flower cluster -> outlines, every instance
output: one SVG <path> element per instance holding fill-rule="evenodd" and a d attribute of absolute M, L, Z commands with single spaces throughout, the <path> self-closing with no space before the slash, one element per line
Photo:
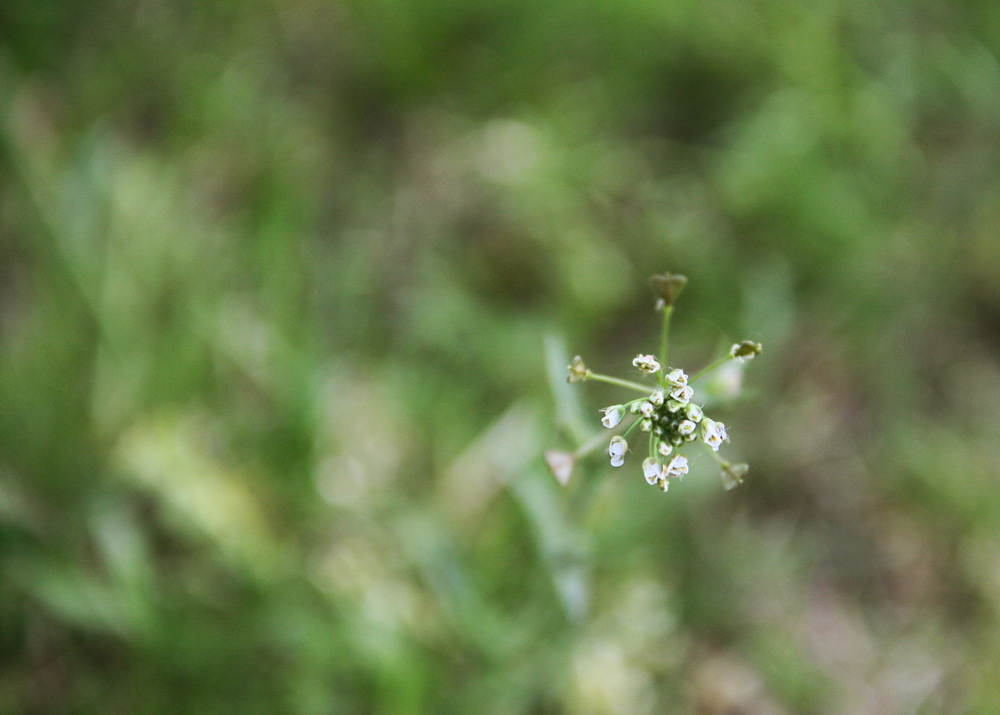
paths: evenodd
<path fill-rule="evenodd" d="M 686 283 L 684 276 L 668 275 L 653 277 L 651 281 L 657 296 L 657 309 L 664 313 L 660 355 L 640 354 L 631 363 L 643 376 L 656 378 L 656 386 L 596 374 L 586 367 L 578 355 L 568 369 L 568 382 L 596 380 L 639 391 L 645 394 L 637 399 L 603 408 L 601 422 L 607 429 L 614 429 L 631 418 L 631 422 L 623 433 L 612 438 L 608 450 L 612 467 L 624 466 L 629 447 L 627 437 L 636 429 L 648 434 L 648 454 L 642 462 L 642 472 L 647 482 L 666 492 L 672 480 L 683 478 L 689 472 L 689 459 L 680 450 L 700 440 L 720 464 L 725 488 L 732 488 L 741 483 L 748 470 L 747 464 L 731 464 L 717 455 L 722 444 L 730 442 L 727 427 L 723 422 L 712 419 L 704 411 L 703 406 L 695 402 L 693 381 L 728 361 L 746 362 L 762 352 L 761 344 L 747 340 L 733 345 L 726 355 L 690 378 L 682 369 L 667 366 L 669 320 L 675 300 Z"/>
<path fill-rule="evenodd" d="M 667 491 L 671 479 L 680 478 L 689 472 L 688 458 L 678 452 L 680 447 L 699 438 L 714 451 L 729 440 L 725 424 L 711 419 L 705 415 L 701 406 L 693 402 L 694 392 L 688 381 L 688 375 L 680 368 L 663 371 L 662 385 L 655 388 L 646 396 L 603 409 L 602 425 L 610 429 L 617 427 L 627 415 L 634 415 L 635 419 L 627 431 L 626 435 L 636 427 L 649 434 L 649 455 L 642 463 L 643 474 L 649 484 L 659 486 L 663 491 Z M 628 446 L 625 436 L 612 437 L 609 451 L 612 466 L 623 466 Z M 632 364 L 645 374 L 660 373 L 662 369 L 658 360 L 653 355 L 638 355 Z"/>

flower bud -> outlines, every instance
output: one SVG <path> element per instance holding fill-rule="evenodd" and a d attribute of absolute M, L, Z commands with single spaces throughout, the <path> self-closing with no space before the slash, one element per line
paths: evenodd
<path fill-rule="evenodd" d="M 685 413 L 688 419 L 695 423 L 700 422 L 703 416 L 702 408 L 698 405 L 690 402 L 685 408 Z"/>

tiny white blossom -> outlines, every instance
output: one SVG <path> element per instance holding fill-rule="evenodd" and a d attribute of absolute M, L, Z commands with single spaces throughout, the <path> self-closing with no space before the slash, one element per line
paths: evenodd
<path fill-rule="evenodd" d="M 648 401 L 645 401 L 640 404 L 639 411 L 644 417 L 651 417 L 653 413 L 654 409 L 652 403 Z"/>
<path fill-rule="evenodd" d="M 658 407 L 663 405 L 665 399 L 665 395 L 662 389 L 658 388 L 650 395 L 649 400 L 654 406 Z"/>
<path fill-rule="evenodd" d="M 662 368 L 660 364 L 653 355 L 645 355 L 639 354 L 633 361 L 633 365 L 639 369 L 644 374 L 650 374 L 658 371 Z"/>
<path fill-rule="evenodd" d="M 640 430 L 644 432 L 649 432 L 653 429 L 653 424 L 652 420 L 648 418 L 641 419 L 639 426 Z"/>
<path fill-rule="evenodd" d="M 701 423 L 701 435 L 703 442 L 717 452 L 723 441 L 727 440 L 728 438 L 725 432 L 725 427 L 722 423 L 718 423 L 706 417 Z"/>
<path fill-rule="evenodd" d="M 623 405 L 614 405 L 601 410 L 604 414 L 601 420 L 603 425 L 607 428 L 614 428 L 620 423 L 625 413 L 625 409 Z"/>
<path fill-rule="evenodd" d="M 638 414 L 640 409 L 640 403 L 637 401 L 630 403 L 629 412 L 632 414 Z"/>
<path fill-rule="evenodd" d="M 685 406 L 684 404 L 675 399 L 671 399 L 667 401 L 667 407 L 670 412 L 676 412 Z"/>
<path fill-rule="evenodd" d="M 609 448 L 610 462 L 612 467 L 619 467 L 624 464 L 625 454 L 628 448 L 626 440 L 617 435 L 611 439 Z"/>
<path fill-rule="evenodd" d="M 692 434 L 696 430 L 696 425 L 693 421 L 689 420 L 683 420 L 678 424 L 677 429 L 678 433 L 686 436 Z"/>
<path fill-rule="evenodd" d="M 669 443 L 664 441 L 660 441 L 657 446 L 658 453 L 662 456 L 669 456 L 673 450 L 673 446 Z"/>
<path fill-rule="evenodd" d="M 664 479 L 677 477 L 681 477 L 688 473 L 689 469 L 688 461 L 686 457 L 677 453 L 663 468 L 662 475 Z"/>
<path fill-rule="evenodd" d="M 696 422 L 700 422 L 703 416 L 702 408 L 698 405 L 690 402 L 685 408 L 685 412 L 689 420 Z"/>
<path fill-rule="evenodd" d="M 665 378 L 667 383 L 675 387 L 681 387 L 688 384 L 688 377 L 681 368 L 677 368 L 668 373 Z"/>
<path fill-rule="evenodd" d="M 689 386 L 684 385 L 676 387 L 670 392 L 671 397 L 678 402 L 685 404 L 689 403 L 691 398 L 693 397 L 693 389 Z"/>
<path fill-rule="evenodd" d="M 644 460 L 642 464 L 643 471 L 646 481 L 651 485 L 655 485 L 660 476 L 660 466 L 656 459 L 649 457 Z"/>

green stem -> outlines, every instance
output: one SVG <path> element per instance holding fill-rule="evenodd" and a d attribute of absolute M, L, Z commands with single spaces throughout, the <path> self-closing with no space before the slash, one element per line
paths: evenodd
<path fill-rule="evenodd" d="M 648 394 L 652 392 L 651 388 L 638 383 L 633 382 L 590 372 L 589 371 L 587 379 L 594 380 L 622 387 L 640 391 Z"/>
<path fill-rule="evenodd" d="M 717 368 L 733 358 L 728 355 L 704 368 L 693 376 L 689 378 L 689 384 L 696 380 L 707 373 Z"/>
<path fill-rule="evenodd" d="M 641 422 L 642 418 L 640 417 L 636 419 L 622 435 L 622 440 L 626 439 L 629 433 Z"/>
<path fill-rule="evenodd" d="M 723 460 L 719 453 L 707 445 L 704 445 L 706 449 L 719 464 L 721 466 L 726 466 L 729 464 L 724 460 Z"/>
<path fill-rule="evenodd" d="M 666 305 L 663 310 L 663 320 L 661 334 L 661 341 L 659 358 L 663 367 L 660 372 L 659 381 L 662 386 L 666 386 L 665 377 L 669 363 L 669 333 L 670 321 L 673 309 L 671 305 Z"/>

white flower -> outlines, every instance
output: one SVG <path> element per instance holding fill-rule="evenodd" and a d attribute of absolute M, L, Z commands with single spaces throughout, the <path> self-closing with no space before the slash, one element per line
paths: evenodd
<path fill-rule="evenodd" d="M 649 400 L 654 406 L 658 407 L 663 405 L 665 399 L 665 395 L 662 389 L 658 388 L 650 395 Z"/>
<path fill-rule="evenodd" d="M 639 426 L 640 430 L 644 432 L 649 432 L 653 429 L 653 424 L 652 420 L 648 418 L 641 419 Z"/>
<path fill-rule="evenodd" d="M 653 413 L 654 409 L 652 403 L 648 401 L 645 401 L 640 404 L 639 408 L 639 412 L 645 417 L 651 417 Z"/>
<path fill-rule="evenodd" d="M 644 374 L 650 374 L 658 371 L 662 368 L 660 364 L 653 355 L 645 355 L 639 354 L 633 361 L 633 365 L 639 369 Z"/>
<path fill-rule="evenodd" d="M 686 404 L 690 402 L 690 400 L 693 396 L 693 389 L 689 386 L 684 385 L 676 387 L 670 392 L 670 396 L 679 403 Z"/>
<path fill-rule="evenodd" d="M 677 429 L 678 433 L 686 436 L 691 434 L 696 430 L 696 425 L 693 421 L 687 420 L 683 420 L 678 424 Z"/>
<path fill-rule="evenodd" d="M 703 412 L 700 406 L 691 402 L 685 407 L 685 412 L 689 420 L 696 422 L 700 422 L 703 416 Z"/>
<path fill-rule="evenodd" d="M 610 462 L 613 467 L 619 467 L 623 465 L 626 452 L 628 448 L 627 442 L 620 436 L 615 435 L 611 440 L 609 448 Z"/>
<path fill-rule="evenodd" d="M 676 412 L 685 405 L 675 399 L 671 399 L 667 401 L 667 407 L 670 412 Z"/>
<path fill-rule="evenodd" d="M 707 445 L 717 452 L 722 442 L 728 440 L 724 424 L 716 422 L 706 417 L 701 423 L 701 436 L 706 445 Z"/>
<path fill-rule="evenodd" d="M 662 476 L 665 479 L 677 477 L 681 477 L 688 473 L 689 467 L 687 458 L 677 453 L 670 461 L 670 462 L 663 467 Z"/>
<path fill-rule="evenodd" d="M 687 385 L 688 381 L 688 376 L 681 369 L 677 368 L 668 373 L 665 378 L 667 383 L 676 387 L 681 387 Z"/>
<path fill-rule="evenodd" d="M 669 456 L 673 450 L 673 446 L 668 442 L 660 441 L 657 446 L 658 453 L 662 456 Z"/>
<path fill-rule="evenodd" d="M 646 480 L 650 485 L 654 485 L 660 477 L 660 466 L 656 459 L 649 457 L 644 460 L 642 464 L 643 472 Z"/>
<path fill-rule="evenodd" d="M 601 410 L 604 414 L 601 420 L 603 425 L 607 428 L 614 428 L 620 423 L 625 413 L 625 409 L 623 405 L 614 405 Z"/>

